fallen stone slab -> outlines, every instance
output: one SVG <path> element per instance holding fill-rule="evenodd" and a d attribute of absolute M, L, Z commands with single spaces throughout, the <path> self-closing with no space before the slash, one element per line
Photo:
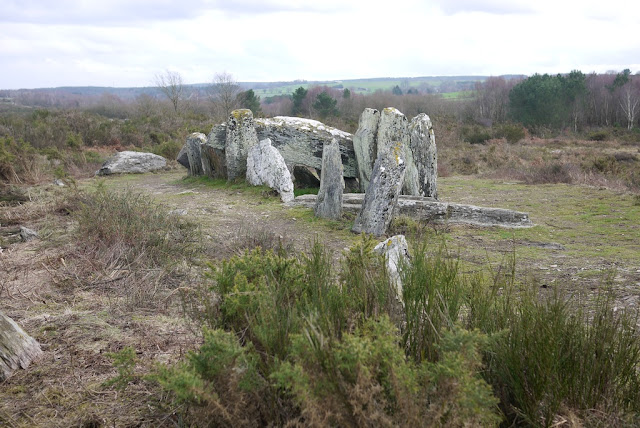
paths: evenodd
<path fill-rule="evenodd" d="M 500 208 L 494 208 L 444 202 L 425 197 L 400 195 L 395 209 L 394 216 L 406 216 L 421 221 L 441 223 L 454 223 L 467 224 L 486 227 L 495 226 L 507 228 L 528 228 L 534 226 L 527 213 Z M 359 212 L 364 199 L 364 194 L 345 193 L 343 197 L 343 212 Z M 288 206 L 302 206 L 311 208 L 315 207 L 316 195 L 308 195 L 297 196 Z"/>
<path fill-rule="evenodd" d="M 108 175 L 130 173 L 143 173 L 155 171 L 166 167 L 166 159 L 161 156 L 151 153 L 128 151 L 123 151 L 115 154 L 105 162 L 102 166 L 95 174 L 101 176 Z"/>

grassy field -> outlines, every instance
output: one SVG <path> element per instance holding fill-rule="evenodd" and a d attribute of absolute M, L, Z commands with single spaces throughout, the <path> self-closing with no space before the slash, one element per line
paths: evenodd
<path fill-rule="evenodd" d="M 288 95 L 292 93 L 299 87 L 307 88 L 318 85 L 332 87 L 339 89 L 347 88 L 355 93 L 366 94 L 371 94 L 378 90 L 385 91 L 390 91 L 397 85 L 404 91 L 410 89 L 414 89 L 424 91 L 424 87 L 429 87 L 438 92 L 444 83 L 451 85 L 442 92 L 448 98 L 456 98 L 463 95 L 465 91 L 461 92 L 455 89 L 456 85 L 460 84 L 465 85 L 471 85 L 477 81 L 482 81 L 487 77 L 479 76 L 473 77 L 462 77 L 454 79 L 450 78 L 434 77 L 398 78 L 354 79 L 333 81 L 303 82 L 297 83 L 285 82 L 280 85 L 270 84 L 268 88 L 258 89 L 254 88 L 255 93 L 263 98 L 273 96 L 284 95 Z"/>

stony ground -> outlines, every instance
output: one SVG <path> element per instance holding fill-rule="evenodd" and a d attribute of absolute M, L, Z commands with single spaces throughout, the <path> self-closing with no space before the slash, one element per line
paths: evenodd
<path fill-rule="evenodd" d="M 198 344 L 198 336 L 184 318 L 178 292 L 201 280 L 199 266 L 189 267 L 171 290 L 166 290 L 151 308 L 141 302 L 133 284 L 128 294 L 114 289 L 108 277 L 92 283 L 75 281 L 69 259 L 76 256 L 68 237 L 74 221 L 61 210 L 52 210 L 70 189 L 41 186 L 30 191 L 32 201 L 17 207 L 0 207 L 5 224 L 17 221 L 40 232 L 40 240 L 3 246 L 0 256 L 0 309 L 13 318 L 41 343 L 45 354 L 27 370 L 18 372 L 0 386 L 0 426 L 16 427 L 121 426 L 176 426 L 179 422 L 176 411 L 164 402 L 154 386 L 139 375 L 149 372 L 154 363 L 177 361 Z M 451 225 L 417 225 L 406 222 L 395 227 L 395 231 L 422 232 L 437 245 L 442 236 L 451 250 L 461 255 L 465 272 L 496 269 L 515 251 L 518 276 L 537 285 L 545 292 L 560 288 L 581 298 L 609 286 L 614 291 L 619 307 L 639 306 L 640 290 L 640 203 L 634 195 L 596 188 L 560 185 L 533 186 L 490 180 L 454 177 L 439 180 L 441 200 L 528 211 L 536 226 L 530 229 L 512 230 Z M 317 221 L 307 209 L 286 209 L 264 189 L 251 191 L 238 186 L 208 185 L 202 182 L 182 180 L 185 170 L 174 170 L 166 173 L 107 178 L 103 184 L 112 188 L 127 188 L 152 195 L 160 204 L 199 223 L 204 237 L 202 260 L 220 260 L 254 244 L 282 245 L 300 253 L 316 238 L 332 250 L 337 264 L 342 250 L 357 238 L 349 232 L 350 218 L 340 222 Z M 103 384 L 118 373 L 107 354 L 131 345 L 138 353 L 134 379 L 123 391 Z M 80 187 L 92 188 L 97 179 L 80 182 Z"/>

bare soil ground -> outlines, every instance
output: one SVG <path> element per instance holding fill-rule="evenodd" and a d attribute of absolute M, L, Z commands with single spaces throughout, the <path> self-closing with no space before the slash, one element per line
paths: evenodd
<path fill-rule="evenodd" d="M 154 305 L 146 305 L 133 298 L 136 284 L 131 284 L 131 294 L 124 293 L 104 276 L 92 283 L 74 280 L 70 259 L 77 256 L 69 237 L 75 223 L 59 206 L 64 193 L 74 191 L 45 185 L 30 190 L 31 201 L 15 207 L 0 207 L 0 230 L 10 224 L 20 224 L 40 231 L 40 240 L 4 245 L 0 257 L 0 308 L 40 342 L 45 354 L 26 370 L 20 370 L 0 386 L 0 426 L 17 427 L 178 426 L 178 409 L 171 408 L 153 384 L 141 377 L 151 371 L 154 364 L 178 361 L 199 343 L 198 333 L 188 324 L 181 309 L 179 291 L 201 281 L 202 266 L 191 266 L 173 287 L 153 295 Z M 561 185 L 533 186 L 490 180 L 450 177 L 439 180 L 442 200 L 528 211 L 536 227 L 522 230 L 488 229 L 455 225 L 425 226 L 429 231 L 446 239 L 450 250 L 460 253 L 466 272 L 496 268 L 515 250 L 518 274 L 547 290 L 562 288 L 581 296 L 603 288 L 607 277 L 620 305 L 638 307 L 640 295 L 640 207 L 634 195 L 602 189 Z M 349 232 L 350 218 L 338 223 L 314 219 L 309 210 L 284 208 L 276 198 L 264 191 L 183 181 L 184 169 L 161 173 L 109 178 L 103 181 L 108 188 L 128 188 L 151 195 L 158 203 L 198 223 L 204 238 L 202 260 L 220 260 L 257 243 L 276 246 L 280 244 L 296 252 L 302 252 L 316 238 L 332 250 L 337 264 L 342 251 L 358 238 Z M 107 353 L 121 351 L 126 345 L 136 349 L 137 359 L 134 380 L 122 391 L 103 384 L 118 373 Z M 92 187 L 98 179 L 79 182 L 80 187 Z"/>

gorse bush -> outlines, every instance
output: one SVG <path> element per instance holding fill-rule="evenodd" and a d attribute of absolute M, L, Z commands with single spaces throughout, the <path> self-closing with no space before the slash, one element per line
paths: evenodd
<path fill-rule="evenodd" d="M 206 325 L 203 345 L 175 367 L 161 367 L 155 377 L 185 408 L 186 421 L 201 426 L 287 425 L 292 426 L 496 426 L 503 420 L 513 425 L 550 426 L 564 413 L 600 424 L 613 413 L 621 421 L 634 421 L 640 412 L 640 346 L 634 320 L 626 313 L 612 311 L 610 298 L 598 299 L 588 311 L 574 307 L 563 295 L 540 296 L 516 279 L 514 258 L 491 276 L 460 274 L 456 257 L 441 246 L 435 251 L 425 244 L 416 248 L 411 263 L 402 267 L 404 308 L 399 311 L 382 258 L 372 252 L 373 239 L 364 237 L 345 254 L 339 271 L 334 270 L 332 257 L 316 242 L 307 254 L 295 256 L 255 248 L 210 268 L 211 287 L 198 321 Z"/>

